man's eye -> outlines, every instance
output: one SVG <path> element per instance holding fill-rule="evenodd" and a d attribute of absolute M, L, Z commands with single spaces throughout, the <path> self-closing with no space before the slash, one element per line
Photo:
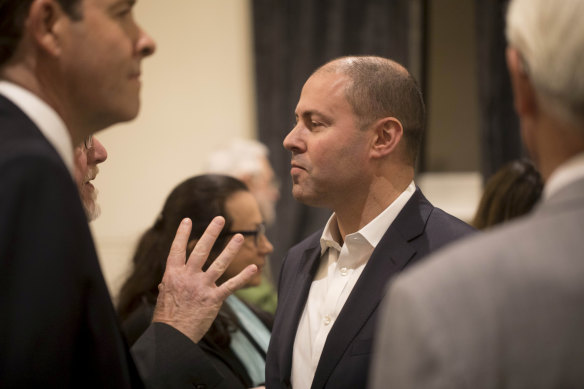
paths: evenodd
<path fill-rule="evenodd" d="M 132 8 L 125 8 L 121 10 L 117 13 L 117 17 L 124 18 L 128 16 L 131 15 L 132 11 Z"/>

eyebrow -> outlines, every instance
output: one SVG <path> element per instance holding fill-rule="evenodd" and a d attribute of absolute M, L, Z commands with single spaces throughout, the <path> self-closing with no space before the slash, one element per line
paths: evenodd
<path fill-rule="evenodd" d="M 109 9 L 114 9 L 118 7 L 127 6 L 125 5 L 132 7 L 136 4 L 137 0 L 120 0 L 113 2 L 109 7 Z"/>
<path fill-rule="evenodd" d="M 325 114 L 317 110 L 310 110 L 303 112 L 301 116 L 305 119 L 310 119 L 316 116 L 317 117 L 323 120 L 323 121 L 332 122 L 332 120 L 331 116 Z"/>

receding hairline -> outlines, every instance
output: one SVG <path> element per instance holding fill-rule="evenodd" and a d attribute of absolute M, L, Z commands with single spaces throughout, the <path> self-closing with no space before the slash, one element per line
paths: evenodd
<path fill-rule="evenodd" d="M 342 57 L 331 60 L 315 70 L 311 75 L 315 75 L 321 73 L 339 73 L 347 75 L 350 75 L 349 70 L 353 68 L 356 63 L 376 63 L 389 66 L 397 73 L 407 77 L 411 75 L 404 66 L 395 61 L 388 58 L 373 56 L 345 56 L 347 57 Z"/>
<path fill-rule="evenodd" d="M 394 117 L 400 121 L 404 129 L 404 136 L 408 155 L 415 164 L 424 130 L 425 110 L 422 93 L 416 80 L 406 67 L 391 59 L 377 56 L 348 56 L 338 58 L 328 62 L 316 70 L 311 77 L 321 74 L 335 74 L 346 77 L 347 81 L 344 86 L 345 97 L 352 108 L 357 120 L 358 128 L 367 129 L 375 120 L 385 117 Z"/>
<path fill-rule="evenodd" d="M 321 75 L 330 74 L 337 74 L 345 77 L 348 82 L 345 83 L 344 88 L 345 97 L 353 109 L 356 108 L 351 100 L 352 100 L 349 95 L 352 87 L 353 89 L 356 79 L 355 75 L 353 72 L 359 64 L 375 64 L 391 68 L 396 73 L 394 74 L 402 76 L 405 78 L 413 78 L 407 69 L 402 65 L 392 59 L 376 56 L 344 56 L 332 60 L 319 67 L 311 74 L 309 78 L 317 77 Z"/>

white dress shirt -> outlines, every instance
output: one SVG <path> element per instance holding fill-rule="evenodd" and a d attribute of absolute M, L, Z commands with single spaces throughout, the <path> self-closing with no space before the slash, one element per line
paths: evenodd
<path fill-rule="evenodd" d="M 54 109 L 45 102 L 31 92 L 13 83 L 6 81 L 0 81 L 0 94 L 2 94 L 22 110 L 34 123 L 49 142 L 55 149 L 72 175 L 74 174 L 74 157 L 71 137 L 63 121 Z"/>
<path fill-rule="evenodd" d="M 584 176 L 584 152 L 571 158 L 555 170 L 545 183 L 543 199 L 547 199 L 562 188 L 576 181 Z"/>
<path fill-rule="evenodd" d="M 413 180 L 404 192 L 381 213 L 369 223 L 358 231 L 347 235 L 343 244 L 337 224 L 336 214 L 332 215 L 325 227 L 321 239 L 321 256 L 320 265 L 316 275 L 312 282 L 305 307 L 299 323 L 294 343 L 291 376 L 291 381 L 293 389 L 310 389 L 327 337 L 339 314 L 368 261 L 373 251 L 387 230 L 416 190 Z"/>

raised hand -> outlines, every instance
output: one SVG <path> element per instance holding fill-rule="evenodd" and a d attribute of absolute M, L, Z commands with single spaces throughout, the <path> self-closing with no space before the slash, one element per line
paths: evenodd
<path fill-rule="evenodd" d="M 216 282 L 227 268 L 239 250 L 243 242 L 243 236 L 239 234 L 235 235 L 220 254 L 206 271 L 202 271 L 202 267 L 206 260 L 214 243 L 225 224 L 225 220 L 221 217 L 215 217 L 197 243 L 187 261 L 186 256 L 186 250 L 192 224 L 191 219 L 185 219 L 181 222 L 171 247 L 162 281 L 159 285 L 159 293 L 153 317 L 153 322 L 161 322 L 172 326 L 184 334 L 196 343 L 201 339 L 208 330 L 216 317 L 224 300 L 235 291 L 248 283 L 252 276 L 258 271 L 257 266 L 251 264 L 236 276 L 217 286 Z"/>

